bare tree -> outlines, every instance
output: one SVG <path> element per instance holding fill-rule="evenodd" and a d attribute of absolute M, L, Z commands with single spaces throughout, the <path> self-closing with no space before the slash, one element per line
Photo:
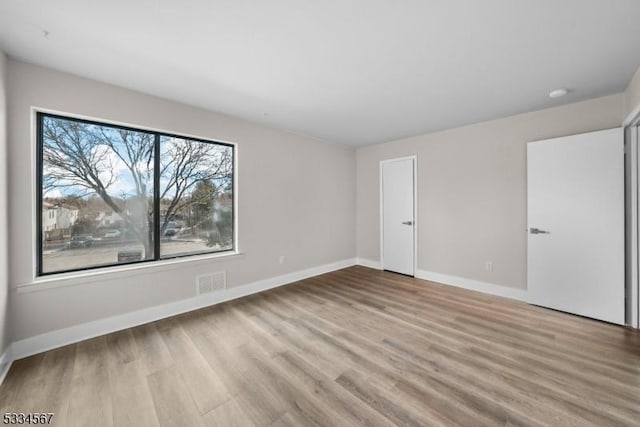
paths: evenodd
<path fill-rule="evenodd" d="M 98 195 L 108 207 L 120 216 L 126 226 L 144 246 L 146 258 L 151 256 L 150 245 L 154 219 L 152 203 L 155 135 L 147 132 L 104 126 L 46 116 L 43 121 L 43 184 L 45 192 L 57 189 L 67 195 L 81 198 L 94 194 Z M 185 139 L 162 136 L 160 168 L 161 180 L 160 199 L 167 202 L 167 208 L 160 226 L 163 234 L 169 220 L 192 202 L 189 193 L 200 181 L 215 180 L 229 180 L 232 172 L 232 156 L 230 150 L 217 145 Z M 126 179 L 131 182 L 133 194 L 139 206 L 144 206 L 146 218 L 141 221 L 140 212 L 133 213 L 110 190 L 118 180 Z"/>
<path fill-rule="evenodd" d="M 202 203 L 202 200 L 197 200 L 192 197 L 186 197 L 196 188 L 197 184 L 223 178 L 229 180 L 232 172 L 232 159 L 231 150 L 227 148 L 220 150 L 216 145 L 190 140 L 178 139 L 166 137 L 163 146 L 167 148 L 161 153 L 161 170 L 160 175 L 167 180 L 161 191 L 160 200 L 168 200 L 164 221 L 161 225 L 161 234 L 163 234 L 169 221 L 174 214 L 183 210 L 193 204 Z"/>

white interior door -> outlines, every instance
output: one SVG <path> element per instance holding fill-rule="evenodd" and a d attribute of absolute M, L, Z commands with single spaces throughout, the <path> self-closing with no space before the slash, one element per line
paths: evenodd
<path fill-rule="evenodd" d="M 624 298 L 625 288 L 624 265 L 624 152 L 622 128 L 529 143 L 527 147 L 528 185 L 528 297 L 530 303 L 624 325 Z"/>
<path fill-rule="evenodd" d="M 413 276 L 415 272 L 414 258 L 415 252 L 415 188 L 414 184 L 415 164 L 415 158 L 392 159 L 381 162 L 381 189 L 382 257 L 382 269 Z"/>

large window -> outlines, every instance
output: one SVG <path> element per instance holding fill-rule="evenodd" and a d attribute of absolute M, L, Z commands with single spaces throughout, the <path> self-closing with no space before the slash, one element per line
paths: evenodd
<path fill-rule="evenodd" d="M 38 274 L 42 275 L 214 252 L 234 250 L 234 145 L 42 113 L 37 113 L 39 206 Z"/>

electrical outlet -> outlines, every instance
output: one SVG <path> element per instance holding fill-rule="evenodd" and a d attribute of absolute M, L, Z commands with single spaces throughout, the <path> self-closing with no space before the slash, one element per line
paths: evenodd
<path fill-rule="evenodd" d="M 285 260 L 285 256 L 283 255 L 282 254 L 279 258 L 279 264 L 284 264 Z"/>
<path fill-rule="evenodd" d="M 493 270 L 493 262 L 491 261 L 486 261 L 485 264 L 485 270 L 489 272 L 492 272 Z"/>

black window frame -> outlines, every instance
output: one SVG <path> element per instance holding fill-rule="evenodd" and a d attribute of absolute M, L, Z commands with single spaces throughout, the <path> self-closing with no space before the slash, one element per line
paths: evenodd
<path fill-rule="evenodd" d="M 236 232 L 236 144 L 169 132 L 99 121 L 94 119 L 88 119 L 41 111 L 36 111 L 36 181 L 37 185 L 36 210 L 36 246 L 37 250 L 36 263 L 36 277 L 58 275 L 68 273 L 114 268 L 142 264 L 151 264 L 173 259 L 195 257 L 205 255 L 227 253 L 235 253 L 237 249 Z M 47 117 L 94 125 L 145 133 L 152 135 L 154 140 L 153 209 L 153 258 L 149 259 L 109 264 L 47 272 L 43 272 L 43 252 L 44 232 L 42 223 L 44 202 L 43 198 L 44 158 L 43 121 Z M 196 253 L 176 254 L 161 256 L 160 249 L 161 245 L 160 200 L 160 143 L 161 137 L 178 138 L 203 143 L 219 145 L 231 148 L 231 162 L 232 166 L 231 177 L 232 194 L 231 213 L 232 217 L 231 224 L 232 245 L 231 249 L 205 251 Z"/>

